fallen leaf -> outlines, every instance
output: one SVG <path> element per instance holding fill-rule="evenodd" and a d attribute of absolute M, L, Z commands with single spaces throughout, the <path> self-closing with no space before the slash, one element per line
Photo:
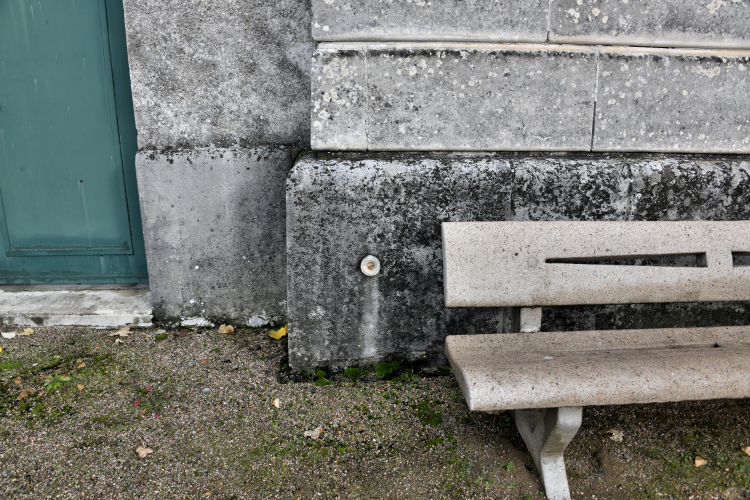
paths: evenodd
<path fill-rule="evenodd" d="M 223 334 L 234 334 L 235 332 L 233 326 L 229 325 L 222 324 L 218 329 L 218 333 Z"/>
<path fill-rule="evenodd" d="M 745 454 L 750 456 L 750 446 L 746 446 L 748 447 L 742 447 L 741 449 Z"/>
<path fill-rule="evenodd" d="M 77 387 L 79 391 L 82 391 L 85 387 L 85 386 L 81 384 L 77 384 Z"/>
<path fill-rule="evenodd" d="M 281 399 L 277 398 L 275 399 L 274 399 L 272 404 L 277 408 L 280 408 L 280 400 Z"/>
<path fill-rule="evenodd" d="M 114 332 L 107 335 L 111 337 L 117 336 L 120 337 L 128 337 L 130 333 L 130 327 L 124 327 L 122 328 L 116 332 Z"/>
<path fill-rule="evenodd" d="M 124 344 L 124 341 L 121 339 L 119 338 L 115 340 L 115 345 L 122 344 Z"/>
<path fill-rule="evenodd" d="M 154 332 L 155 336 L 156 335 L 162 334 L 167 332 L 167 331 L 163 329 L 159 329 Z"/>
<path fill-rule="evenodd" d="M 155 341 L 162 341 L 167 339 L 169 335 L 165 334 L 160 334 L 155 336 Z"/>
<path fill-rule="evenodd" d="M 198 361 L 201 363 L 205 363 L 209 360 L 207 358 L 203 358 Z"/>
<path fill-rule="evenodd" d="M 83 362 L 82 358 L 78 358 L 76 361 L 77 363 L 81 363 Z"/>
<path fill-rule="evenodd" d="M 0 354 L 2 352 L 2 348 L 0 346 Z"/>
<path fill-rule="evenodd" d="M 19 335 L 24 336 L 28 336 L 34 333 L 34 330 L 31 328 L 25 328 L 23 332 L 18 334 Z"/>
<path fill-rule="evenodd" d="M 178 337 L 183 337 L 187 336 L 188 332 L 186 329 L 183 329 L 176 332 L 173 334 Z"/>
<path fill-rule="evenodd" d="M 86 353 L 88 356 L 95 356 L 95 352 L 91 351 Z"/>
<path fill-rule="evenodd" d="M 707 462 L 708 461 L 698 456 L 696 456 L 695 459 L 695 465 L 696 467 L 700 467 L 706 464 Z"/>
<path fill-rule="evenodd" d="M 27 396 L 34 393 L 33 389 L 23 389 L 20 391 L 20 395 L 15 399 L 17 400 L 21 400 L 25 398 Z"/>
<path fill-rule="evenodd" d="M 15 337 L 17 333 L 13 332 L 2 332 L 1 334 L 3 338 L 7 339 L 11 339 Z"/>
<path fill-rule="evenodd" d="M 319 436 L 323 431 L 321 427 L 319 427 L 314 430 L 310 431 L 305 431 L 304 433 L 304 437 L 306 437 L 310 438 L 314 440 L 318 440 Z"/>
<path fill-rule="evenodd" d="M 283 327 L 277 330 L 276 330 L 269 332 L 269 336 L 274 339 L 279 340 L 286 335 L 287 335 L 288 331 L 288 324 Z"/>
<path fill-rule="evenodd" d="M 86 367 L 86 364 L 82 362 L 80 365 L 76 366 L 76 370 L 80 370 Z"/>
<path fill-rule="evenodd" d="M 15 385 L 20 385 L 22 383 L 22 379 L 18 378 L 14 380 Z"/>
<path fill-rule="evenodd" d="M 148 455 L 153 453 L 153 449 L 140 446 L 136 449 L 136 453 L 137 453 L 139 458 L 143 459 L 147 457 Z"/>
<path fill-rule="evenodd" d="M 106 383 L 110 382 L 109 381 L 108 377 L 107 379 L 106 377 L 103 382 Z"/>
<path fill-rule="evenodd" d="M 622 442 L 623 440 L 623 431 L 614 429 L 612 429 L 608 431 L 611 435 L 610 434 L 610 439 L 616 442 Z"/>

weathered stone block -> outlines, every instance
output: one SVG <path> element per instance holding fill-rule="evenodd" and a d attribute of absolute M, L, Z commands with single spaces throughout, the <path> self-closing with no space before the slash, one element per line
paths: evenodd
<path fill-rule="evenodd" d="M 684 47 L 750 48 L 750 2 L 739 0 L 670 0 L 652 1 L 634 0 L 629 2 L 620 0 L 552 0 L 550 18 L 550 41 L 565 43 L 569 42 L 614 45 L 632 45 Z"/>
<path fill-rule="evenodd" d="M 658 50 L 643 52 L 638 49 L 611 49 L 602 50 L 600 58 L 593 150 L 598 151 L 624 151 L 738 153 L 750 153 L 750 53 L 739 53 L 708 51 Z"/>
<path fill-rule="evenodd" d="M 255 326 L 282 319 L 285 314 L 286 276 L 284 183 L 294 157 L 294 149 L 292 148 L 216 149 L 170 151 L 142 151 L 137 154 L 136 165 L 150 285 L 156 319 L 196 323 L 231 320 Z"/>
<path fill-rule="evenodd" d="M 158 149 L 200 147 L 226 147 L 274 144 L 306 145 L 309 140 L 309 122 L 310 56 L 314 49 L 309 27 L 311 16 L 308 3 L 296 0 L 224 2 L 185 2 L 177 0 L 124 0 L 124 4 L 131 82 L 139 148 Z"/>
<path fill-rule="evenodd" d="M 492 41 L 545 42 L 547 34 L 548 0 L 532 0 L 520 2 L 489 2 L 482 0 L 444 0 L 433 2 L 402 0 L 379 1 L 369 0 L 354 2 L 339 0 L 312 0 L 313 20 L 312 36 L 318 41 L 386 41 L 390 40 L 457 41 Z"/>
<path fill-rule="evenodd" d="M 522 157 L 513 160 L 514 172 L 514 186 L 513 197 L 514 201 L 513 220 L 521 221 L 564 220 L 622 220 L 627 218 L 629 205 L 630 173 L 628 166 L 622 160 L 591 157 L 570 158 L 565 156 L 555 157 Z"/>
<path fill-rule="evenodd" d="M 322 44 L 313 59 L 312 144 L 314 149 L 345 150 L 586 150 L 590 148 L 595 86 L 596 53 L 589 48 L 570 46 L 502 46 L 484 45 Z"/>
<path fill-rule="evenodd" d="M 741 156 L 707 157 L 621 154 L 614 158 L 601 155 L 449 154 L 313 154 L 302 159 L 293 169 L 287 187 L 289 273 L 290 361 L 295 368 L 365 364 L 389 357 L 441 363 L 445 335 L 459 333 L 493 333 L 511 330 L 507 309 L 446 309 L 444 305 L 440 221 L 494 220 L 750 220 L 750 197 L 743 188 L 750 180 L 750 159 Z M 696 305 L 640 305 L 543 308 L 543 331 L 587 329 L 716 326 L 746 323 L 749 303 L 720 303 Z M 359 270 L 360 260 L 370 253 L 380 258 L 382 273 L 369 279 Z"/>
<path fill-rule="evenodd" d="M 509 217 L 512 174 L 508 160 L 491 155 L 473 156 L 448 155 L 420 156 L 372 155 L 339 159 L 309 155 L 296 164 L 289 178 L 287 189 L 288 294 L 290 327 L 289 342 L 290 365 L 298 370 L 323 365 L 341 367 L 362 363 L 371 364 L 388 357 L 444 364 L 444 339 L 446 335 L 460 333 L 501 332 L 504 317 L 502 309 L 447 309 L 443 307 L 442 258 L 440 221 L 505 220 Z M 381 272 L 373 277 L 366 277 L 360 270 L 360 260 L 369 254 L 376 256 L 381 262 Z"/>

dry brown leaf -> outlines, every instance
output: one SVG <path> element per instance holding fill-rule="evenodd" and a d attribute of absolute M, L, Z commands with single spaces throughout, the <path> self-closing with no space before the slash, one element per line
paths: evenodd
<path fill-rule="evenodd" d="M 695 459 L 695 467 L 700 467 L 706 464 L 707 462 L 708 461 L 698 456 L 696 456 Z"/>
<path fill-rule="evenodd" d="M 305 431 L 304 433 L 304 437 L 307 437 L 317 441 L 320 435 L 323 431 L 321 427 L 319 427 L 311 431 Z"/>
<path fill-rule="evenodd" d="M 621 430 L 612 429 L 607 432 L 610 433 L 610 439 L 616 442 L 622 442 L 624 434 Z"/>
<path fill-rule="evenodd" d="M 275 398 L 272 403 L 276 408 L 280 408 L 280 400 L 279 398 Z"/>
<path fill-rule="evenodd" d="M 218 333 L 225 334 L 234 334 L 235 332 L 233 326 L 229 325 L 222 324 L 218 329 Z"/>
<path fill-rule="evenodd" d="M 198 361 L 201 363 L 205 363 L 209 360 L 207 358 L 203 358 Z"/>
<path fill-rule="evenodd" d="M 23 332 L 18 334 L 18 335 L 23 336 L 28 336 L 33 334 L 34 332 L 35 331 L 31 328 L 25 328 Z"/>
<path fill-rule="evenodd" d="M 79 391 L 83 391 L 85 387 L 85 386 L 81 384 L 77 384 L 77 387 Z"/>
<path fill-rule="evenodd" d="M 20 385 L 22 383 L 22 379 L 18 378 L 14 380 L 14 384 L 16 385 Z"/>
<path fill-rule="evenodd" d="M 107 335 L 111 337 L 117 336 L 120 337 L 128 337 L 130 333 L 130 329 L 129 327 L 125 327 L 123 328 L 122 328 L 116 332 L 114 332 Z"/>
<path fill-rule="evenodd" d="M 139 458 L 143 459 L 147 457 L 148 455 L 153 453 L 153 449 L 140 446 L 136 449 L 136 453 L 137 453 Z"/>
<path fill-rule="evenodd" d="M 83 361 L 83 359 L 81 358 L 79 358 L 75 361 L 78 363 L 82 363 Z"/>
<path fill-rule="evenodd" d="M 95 352 L 91 351 L 86 353 L 88 356 L 95 356 Z"/>
<path fill-rule="evenodd" d="M 34 393 L 33 389 L 23 389 L 20 391 L 20 395 L 15 399 L 17 400 L 21 400 L 25 398 L 27 396 Z"/>
<path fill-rule="evenodd" d="M 746 454 L 750 456 L 750 446 L 746 446 L 748 447 L 742 447 L 741 450 L 742 451 Z"/>
<path fill-rule="evenodd" d="M 121 339 L 119 338 L 115 340 L 115 345 L 122 344 L 124 344 L 124 341 Z"/>
<path fill-rule="evenodd" d="M 86 364 L 82 362 L 80 365 L 76 366 L 76 370 L 80 370 L 86 367 Z"/>

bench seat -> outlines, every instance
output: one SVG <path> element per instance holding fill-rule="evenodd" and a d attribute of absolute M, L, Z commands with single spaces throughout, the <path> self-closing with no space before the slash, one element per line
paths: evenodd
<path fill-rule="evenodd" d="M 470 410 L 477 411 L 566 407 L 750 397 L 750 327 L 732 327 L 536 333 L 527 333 L 449 336 L 446 340 L 446 353 Z"/>

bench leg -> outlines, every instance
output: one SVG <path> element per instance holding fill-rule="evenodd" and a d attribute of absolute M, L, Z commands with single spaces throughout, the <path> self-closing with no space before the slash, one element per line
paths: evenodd
<path fill-rule="evenodd" d="M 570 495 L 563 456 L 563 452 L 580 428 L 582 419 L 582 407 L 564 407 L 557 408 L 526 410 L 515 410 L 515 417 L 516 425 L 526 445 L 532 456 L 546 491 L 546 497 L 550 500 L 570 500 Z"/>

